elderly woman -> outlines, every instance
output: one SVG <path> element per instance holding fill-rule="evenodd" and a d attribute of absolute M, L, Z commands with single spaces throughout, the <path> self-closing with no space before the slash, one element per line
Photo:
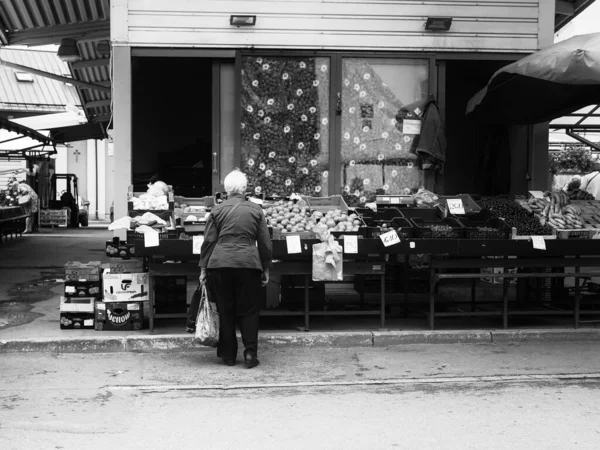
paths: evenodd
<path fill-rule="evenodd" d="M 18 194 L 18 204 L 23 207 L 27 215 L 26 222 L 26 229 L 24 234 L 33 232 L 33 227 L 35 215 L 38 211 L 39 205 L 39 198 L 34 190 L 28 184 L 21 182 L 16 184 L 16 190 Z"/>
<path fill-rule="evenodd" d="M 257 355 L 261 286 L 265 287 L 269 279 L 269 269 L 272 264 L 272 247 L 265 216 L 260 206 L 245 200 L 244 196 L 247 186 L 247 179 L 245 174 L 238 170 L 234 170 L 225 177 L 224 187 L 228 194 L 228 199 L 214 208 L 207 222 L 200 258 L 201 275 L 200 282 L 206 281 L 209 297 L 217 302 L 220 319 L 220 330 L 217 354 L 229 366 L 235 365 L 238 349 L 236 333 L 236 321 L 239 326 L 244 347 L 244 360 L 247 368 L 252 368 L 260 364 Z"/>

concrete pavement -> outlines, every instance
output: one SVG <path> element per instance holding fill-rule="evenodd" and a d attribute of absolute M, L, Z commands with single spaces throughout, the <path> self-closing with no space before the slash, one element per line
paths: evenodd
<path fill-rule="evenodd" d="M 192 336 L 185 333 L 182 320 L 161 320 L 156 322 L 155 334 L 150 334 L 147 330 L 129 331 L 59 330 L 59 302 L 63 291 L 62 278 L 64 264 L 70 260 L 83 261 L 97 260 L 109 262 L 104 253 L 104 242 L 112 236 L 104 227 L 74 229 L 42 228 L 41 232 L 4 242 L 0 246 L 0 352 L 103 352 L 185 350 L 197 347 Z M 338 347 L 362 346 L 367 347 L 405 344 L 448 343 L 545 342 L 574 342 L 598 340 L 600 329 L 594 325 L 574 330 L 570 317 L 532 318 L 513 318 L 514 327 L 508 330 L 499 329 L 500 321 L 494 318 L 470 318 L 442 319 L 437 321 L 440 330 L 428 331 L 425 316 L 413 315 L 409 317 L 389 317 L 386 330 L 379 330 L 378 317 L 312 317 L 310 332 L 296 331 L 303 323 L 302 317 L 261 317 L 261 345 L 271 347 L 283 346 Z"/>
<path fill-rule="evenodd" d="M 187 351 L 152 353 L 39 354 L 0 354 L 2 385 L 0 389 L 0 448 L 7 449 L 149 448 L 348 449 L 398 448 L 447 449 L 597 449 L 600 432 L 597 408 L 600 373 L 597 343 L 450 344 L 339 348 L 264 348 L 260 352 L 261 365 L 251 370 L 223 365 L 212 352 Z"/>

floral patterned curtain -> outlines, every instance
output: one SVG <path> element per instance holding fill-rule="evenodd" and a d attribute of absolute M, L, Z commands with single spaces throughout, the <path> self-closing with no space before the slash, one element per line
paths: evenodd
<path fill-rule="evenodd" d="M 297 193 L 313 196 L 327 195 L 329 170 L 329 117 L 330 59 L 325 58 L 255 57 L 242 57 L 242 119 L 241 128 L 242 168 L 248 174 L 249 188 L 256 194 L 278 195 L 282 196 Z"/>

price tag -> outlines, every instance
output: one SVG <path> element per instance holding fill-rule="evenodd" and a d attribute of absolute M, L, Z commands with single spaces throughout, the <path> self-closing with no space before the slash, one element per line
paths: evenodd
<path fill-rule="evenodd" d="M 462 200 L 460 198 L 458 199 L 447 199 L 447 202 L 448 208 L 451 214 L 465 215 L 465 212 Z"/>
<path fill-rule="evenodd" d="M 93 326 L 94 324 L 94 319 L 84 319 L 84 326 Z"/>
<path fill-rule="evenodd" d="M 286 238 L 287 250 L 288 254 L 292 254 L 301 253 L 301 245 L 300 236 L 298 235 L 293 235 L 289 236 L 286 236 Z"/>
<path fill-rule="evenodd" d="M 65 293 L 76 293 L 76 288 L 73 286 L 65 286 Z"/>
<path fill-rule="evenodd" d="M 546 250 L 546 246 L 544 238 L 541 236 L 531 236 L 531 237 L 533 244 L 533 248 L 536 249 L 542 250 Z"/>
<path fill-rule="evenodd" d="M 193 236 L 193 254 L 201 254 L 201 248 L 204 241 L 204 236 Z"/>
<path fill-rule="evenodd" d="M 351 254 L 357 254 L 358 252 L 358 236 L 354 235 L 345 235 L 344 238 L 344 253 Z"/>
<path fill-rule="evenodd" d="M 149 231 L 145 233 L 144 234 L 144 246 L 147 247 L 158 247 L 159 245 L 159 233 L 156 231 Z"/>
<path fill-rule="evenodd" d="M 415 242 L 410 242 L 409 246 L 410 246 L 411 249 L 413 249 L 417 246 L 415 246 Z"/>
<path fill-rule="evenodd" d="M 394 204 L 399 204 L 400 202 L 400 198 L 398 197 L 392 197 L 391 199 L 391 203 Z"/>
<path fill-rule="evenodd" d="M 395 244 L 400 243 L 400 239 L 395 230 L 392 230 L 387 232 L 380 235 L 380 238 L 384 245 L 385 246 L 387 247 Z"/>
<path fill-rule="evenodd" d="M 414 120 L 406 119 L 404 120 L 403 121 L 403 128 L 402 133 L 404 134 L 419 135 L 421 132 L 421 120 Z"/>

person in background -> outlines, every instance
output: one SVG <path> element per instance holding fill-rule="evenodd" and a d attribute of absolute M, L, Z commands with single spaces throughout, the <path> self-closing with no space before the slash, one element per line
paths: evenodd
<path fill-rule="evenodd" d="M 600 163 L 594 163 L 593 167 L 593 171 L 581 177 L 576 176 L 568 183 L 567 190 L 571 191 L 577 189 L 585 191 L 593 195 L 596 200 L 600 200 Z"/>
<path fill-rule="evenodd" d="M 34 218 L 39 208 L 39 198 L 34 190 L 27 184 L 23 182 L 17 182 L 16 189 L 18 193 L 18 204 L 23 207 L 27 215 L 26 222 L 26 229 L 23 234 L 33 233 Z"/>
<path fill-rule="evenodd" d="M 247 187 L 247 176 L 237 169 L 227 175 L 224 180 L 224 187 L 228 194 L 228 199 L 214 208 L 207 221 L 199 264 L 201 268 L 200 283 L 206 282 L 209 298 L 216 300 L 220 319 L 219 343 L 217 349 L 217 356 L 230 366 L 235 365 L 238 351 L 238 344 L 236 334 L 236 321 L 239 326 L 244 347 L 244 360 L 247 368 L 252 368 L 260 364 L 257 358 L 261 286 L 266 286 L 269 280 L 269 269 L 272 264 L 272 246 L 264 213 L 259 205 L 246 201 L 244 197 Z"/>

